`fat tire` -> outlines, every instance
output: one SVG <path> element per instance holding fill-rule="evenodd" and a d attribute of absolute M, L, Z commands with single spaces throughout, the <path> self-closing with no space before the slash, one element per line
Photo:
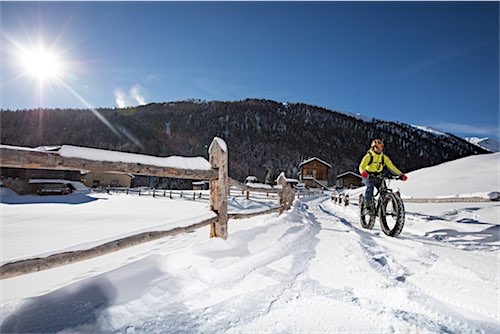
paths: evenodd
<path fill-rule="evenodd" d="M 401 198 L 397 195 L 393 193 L 390 193 L 385 196 L 381 202 L 381 208 L 379 212 L 380 223 L 382 231 L 387 235 L 393 237 L 397 237 L 401 233 L 404 226 L 405 220 L 405 211 L 404 204 Z M 387 205 L 392 202 L 394 213 L 395 220 L 396 222 L 393 228 L 389 227 L 387 223 L 386 211 Z"/>
<path fill-rule="evenodd" d="M 359 209 L 360 219 L 360 223 L 363 228 L 368 229 L 372 229 L 375 223 L 375 216 L 370 216 L 369 214 L 365 214 L 365 205 L 364 196 L 360 194 L 359 201 L 359 205 L 360 211 Z"/>

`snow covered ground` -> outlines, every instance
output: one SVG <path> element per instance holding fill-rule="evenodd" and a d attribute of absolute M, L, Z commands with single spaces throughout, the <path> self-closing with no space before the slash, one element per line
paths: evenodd
<path fill-rule="evenodd" d="M 399 238 L 385 237 L 377 223 L 372 231 L 362 229 L 359 225 L 355 200 L 347 207 L 334 204 L 328 193 L 296 200 L 291 210 L 282 215 L 270 214 L 246 219 L 229 221 L 229 239 L 208 239 L 208 226 L 191 233 L 161 239 L 88 260 L 36 273 L 1 280 L 1 332 L 122 333 L 213 332 L 366 332 L 499 333 L 500 327 L 500 206 L 500 202 L 460 203 L 406 203 L 406 224 Z M 147 197 L 116 194 L 93 194 L 57 202 L 44 197 L 29 198 L 2 194 L 2 263 L 16 259 L 49 254 L 56 251 L 83 248 L 109 239 L 150 229 L 165 229 L 189 223 L 210 214 L 207 199 Z M 398 187 L 406 198 L 489 196 L 490 192 L 500 191 L 499 174 L 500 153 L 462 159 L 411 173 L 407 182 L 392 182 L 391 187 Z M 234 192 L 229 200 L 230 212 L 247 212 L 266 209 L 275 204 L 276 197 L 254 196 L 248 200 Z"/>

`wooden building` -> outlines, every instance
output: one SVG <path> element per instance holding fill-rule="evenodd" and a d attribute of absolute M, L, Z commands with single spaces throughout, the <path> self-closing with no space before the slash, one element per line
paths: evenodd
<path fill-rule="evenodd" d="M 132 185 L 132 181 L 135 177 L 131 174 L 108 173 L 104 172 L 89 172 L 83 175 L 82 180 L 85 185 L 90 188 L 103 187 L 119 187 L 130 188 Z"/>
<path fill-rule="evenodd" d="M 208 181 L 196 181 L 192 182 L 192 189 L 195 190 L 208 190 L 209 188 L 210 182 Z"/>
<path fill-rule="evenodd" d="M 316 157 L 314 157 L 303 162 L 299 166 L 299 180 L 303 183 L 310 188 L 326 188 L 328 185 L 328 170 L 333 167 L 328 163 Z"/>
<path fill-rule="evenodd" d="M 29 181 L 33 179 L 44 179 L 72 181 L 81 181 L 81 174 L 79 171 L 61 170 L 39 169 L 18 168 L 6 167 L 0 167 L 0 176 L 3 186 L 12 190 L 21 195 L 32 194 L 39 192 Z"/>
<path fill-rule="evenodd" d="M 363 186 L 362 179 L 360 175 L 353 172 L 346 172 L 337 176 L 337 180 L 336 185 L 339 188 L 357 188 Z"/>

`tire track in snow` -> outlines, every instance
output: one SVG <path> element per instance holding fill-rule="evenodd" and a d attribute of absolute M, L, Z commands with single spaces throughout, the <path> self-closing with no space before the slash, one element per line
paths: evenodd
<path fill-rule="evenodd" d="M 456 313 L 451 319 L 449 313 L 455 313 L 451 311 L 438 299 L 443 299 L 430 291 L 426 291 L 419 287 L 406 281 L 406 276 L 413 274 L 408 269 L 398 263 L 396 259 L 390 255 L 391 251 L 382 245 L 374 239 L 381 237 L 383 241 L 390 240 L 399 240 L 387 238 L 379 232 L 374 232 L 360 228 L 335 212 L 328 209 L 322 204 L 318 206 L 318 215 L 325 216 L 330 219 L 334 218 L 344 225 L 352 227 L 354 232 L 360 237 L 358 241 L 360 246 L 364 249 L 367 256 L 367 260 L 371 263 L 373 268 L 383 276 L 393 282 L 392 286 L 404 286 L 408 296 L 408 303 L 417 305 L 428 313 L 432 315 L 434 319 L 430 319 L 420 314 L 417 314 L 403 310 L 390 310 L 389 317 L 406 321 L 416 325 L 424 323 L 427 329 L 442 332 L 469 332 L 471 333 L 482 332 L 476 328 L 485 328 L 489 330 L 495 331 L 495 326 L 490 323 L 478 321 L 471 321 Z M 413 241 L 412 236 L 403 236 L 401 239 L 408 243 L 407 249 L 425 247 L 420 237 Z M 444 298 L 447 302 L 478 313 L 490 318 L 495 318 L 490 314 L 485 314 L 479 310 L 475 309 L 471 309 L 462 303 L 457 303 L 448 298 Z M 430 251 L 429 261 L 425 264 L 431 266 L 437 260 L 438 256 Z M 447 310 L 447 315 L 436 310 Z M 337 206 L 333 206 L 336 212 Z M 432 308 L 428 305 L 435 306 Z"/>

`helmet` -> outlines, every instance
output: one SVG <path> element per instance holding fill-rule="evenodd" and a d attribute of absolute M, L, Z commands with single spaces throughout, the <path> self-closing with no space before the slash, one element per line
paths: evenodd
<path fill-rule="evenodd" d="M 384 145 L 382 141 L 383 140 L 377 139 L 376 139 L 372 141 L 371 146 L 372 149 L 376 148 L 377 150 L 382 151 L 384 147 Z"/>

